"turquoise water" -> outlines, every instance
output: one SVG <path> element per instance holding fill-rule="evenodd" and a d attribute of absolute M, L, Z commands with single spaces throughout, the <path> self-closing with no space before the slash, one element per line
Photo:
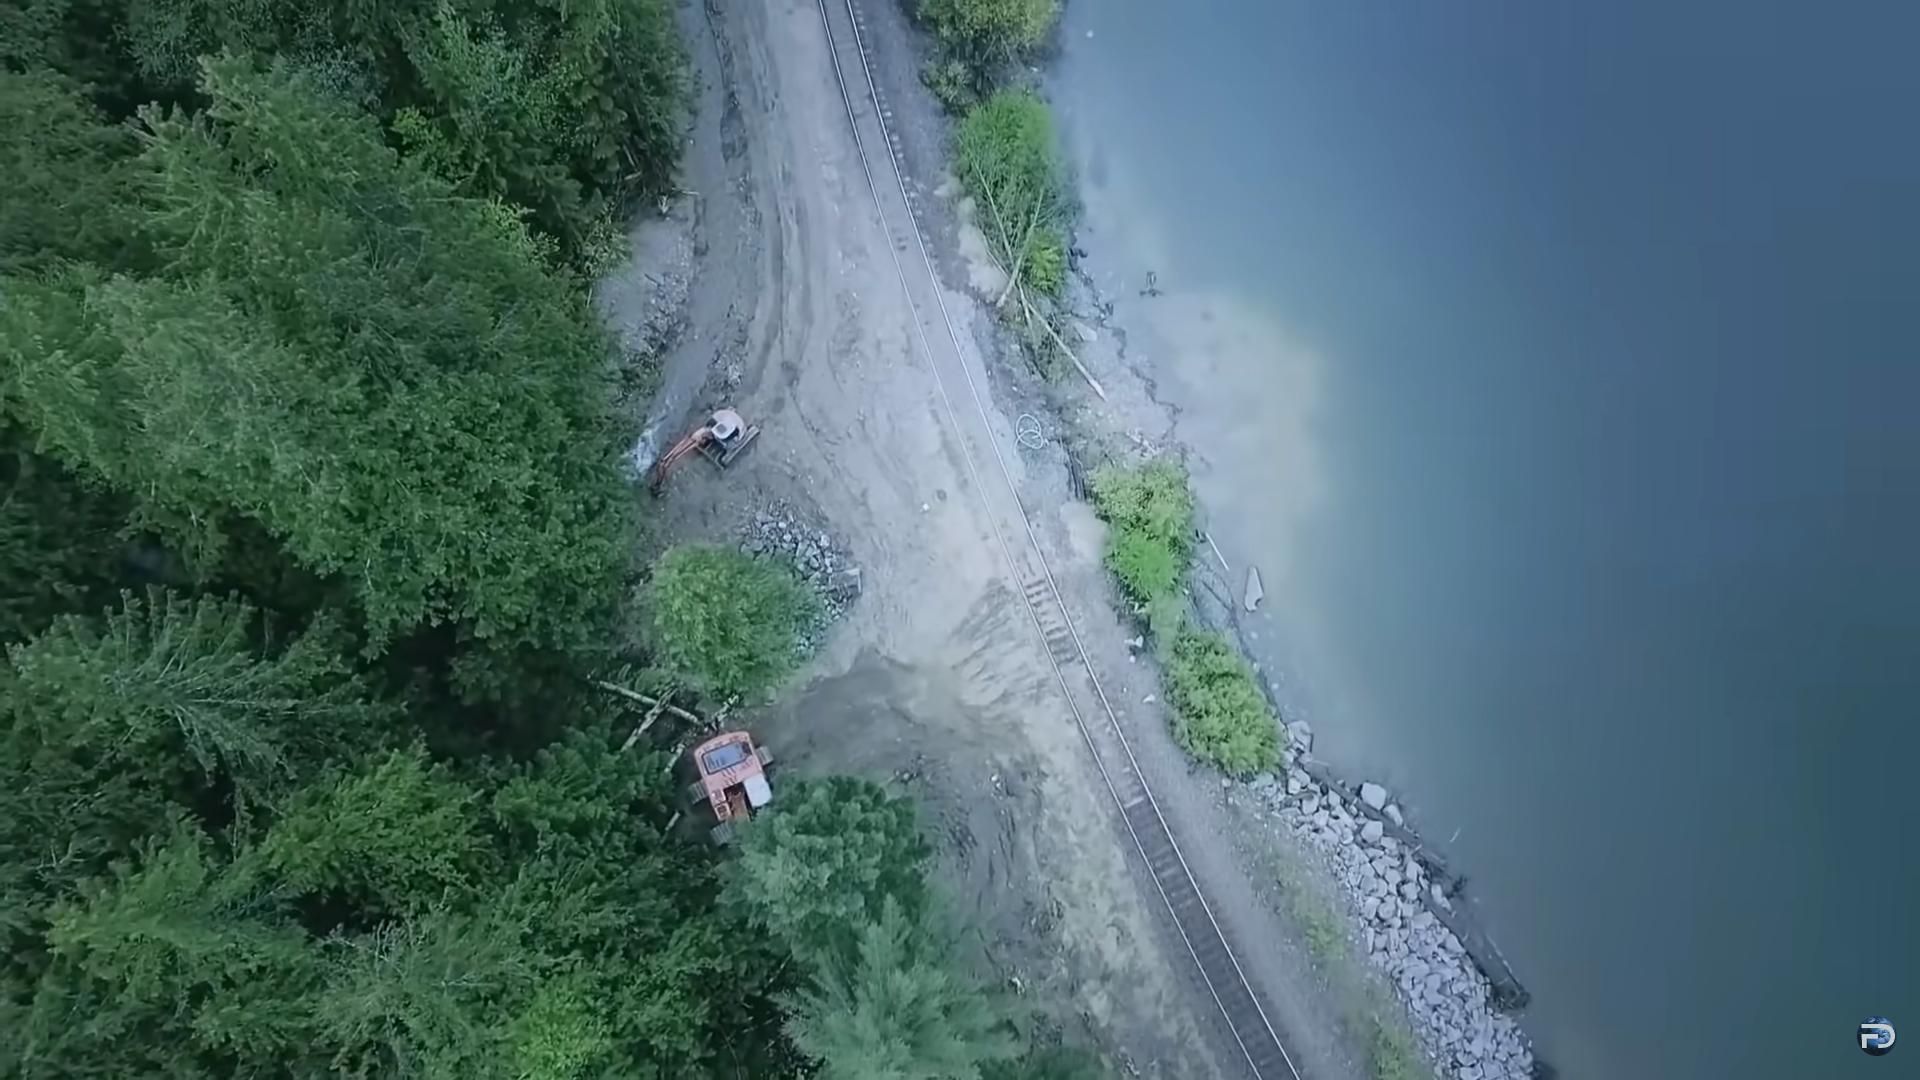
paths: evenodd
<path fill-rule="evenodd" d="M 1920 7 L 1298 3 L 1071 3 L 1051 87 L 1086 198 L 1088 266 L 1113 292 L 1134 353 L 1147 355 L 1196 455 L 1196 479 L 1228 558 L 1261 566 L 1268 592 L 1257 644 L 1290 703 L 1319 727 L 1322 755 L 1390 782 L 1467 868 L 1487 920 L 1536 996 L 1526 1023 L 1566 1077 L 1893 1077 L 1920 1044 L 1871 1060 L 1853 1048 L 1853 1024 L 1871 1013 L 1920 1029 L 1919 845 L 1910 784 L 1920 766 L 1920 65 Z M 1166 295 L 1135 293 L 1150 268 Z"/>

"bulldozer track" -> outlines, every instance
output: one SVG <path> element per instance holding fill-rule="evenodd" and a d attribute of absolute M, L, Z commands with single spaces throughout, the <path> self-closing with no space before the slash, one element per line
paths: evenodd
<path fill-rule="evenodd" d="M 890 253 L 913 315 L 915 336 L 932 371 L 947 418 L 954 429 L 976 495 L 1046 651 L 1070 711 L 1138 853 L 1252 1074 L 1262 1080 L 1300 1080 L 1300 1076 L 1236 958 L 1151 791 L 1098 678 L 1042 550 L 999 442 L 977 380 L 968 367 L 924 242 L 919 198 L 905 181 L 898 136 L 887 127 L 891 113 L 868 65 L 864 15 L 855 0 L 816 0 L 834 69 L 868 187 L 889 242 Z M 964 381 L 975 407 L 969 413 L 956 409 L 949 386 Z M 979 461 L 991 457 L 999 477 L 991 484 L 982 476 Z"/>

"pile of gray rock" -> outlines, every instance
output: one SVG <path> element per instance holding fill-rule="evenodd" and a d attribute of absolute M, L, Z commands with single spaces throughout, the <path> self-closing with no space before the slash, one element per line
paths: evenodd
<path fill-rule="evenodd" d="M 820 595 L 829 619 L 839 618 L 861 592 L 861 574 L 844 549 L 827 531 L 809 525 L 789 507 L 776 503 L 755 513 L 744 529 L 741 550 L 751 555 L 781 561 Z"/>
<path fill-rule="evenodd" d="M 1343 886 L 1356 927 L 1354 937 L 1373 965 L 1394 982 L 1423 1048 L 1441 1075 L 1460 1080 L 1529 1080 L 1535 1064 L 1527 1038 L 1512 1018 L 1493 1009 L 1491 988 L 1456 935 L 1437 919 L 1429 905 L 1450 911 L 1450 901 L 1417 857 L 1349 797 L 1316 782 L 1301 769 L 1288 768 L 1284 781 L 1266 773 L 1251 781 L 1248 788 L 1299 841 L 1322 856 L 1334 879 Z M 1403 815 L 1382 786 L 1370 782 L 1359 787 L 1358 797 L 1394 824 L 1403 824 Z M 1311 749 L 1312 731 L 1303 721 L 1289 725 L 1288 764 Z"/>

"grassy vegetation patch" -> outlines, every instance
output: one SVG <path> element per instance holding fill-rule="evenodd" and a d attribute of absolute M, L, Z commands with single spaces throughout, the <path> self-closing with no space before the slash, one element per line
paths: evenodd
<path fill-rule="evenodd" d="M 1107 466 L 1094 473 L 1090 485 L 1096 513 L 1111 527 L 1105 562 L 1119 580 L 1128 598 L 1146 606 L 1182 590 L 1191 553 L 1194 506 L 1184 467 L 1170 459 L 1158 459 L 1136 467 Z"/>
<path fill-rule="evenodd" d="M 1275 767 L 1282 742 L 1279 726 L 1246 661 L 1222 634 L 1183 627 L 1175 637 L 1166 671 L 1167 694 L 1173 707 L 1173 728 L 1176 738 L 1188 752 L 1228 773 L 1242 776 Z"/>
<path fill-rule="evenodd" d="M 979 203 L 979 220 L 995 256 L 1010 275 L 1029 288 L 1048 296 L 1057 296 L 1066 285 L 1065 233 L 1067 210 L 1063 168 L 1057 151 L 1051 117 L 1044 103 L 1028 92 L 1001 91 L 970 111 L 958 126 L 955 142 L 955 170 L 971 196 Z"/>
<path fill-rule="evenodd" d="M 1413 1038 L 1402 1023 L 1385 1019 L 1376 1011 L 1370 1018 L 1367 1048 L 1370 1069 L 1374 1080 L 1426 1080 L 1431 1074 L 1425 1066 Z"/>
<path fill-rule="evenodd" d="M 927 84 L 948 108 L 958 110 L 973 106 L 1015 59 L 1041 45 L 1050 31 L 1059 13 L 1059 0 L 920 0 L 917 11 L 921 20 L 933 33 L 940 52 L 925 74 Z"/>
<path fill-rule="evenodd" d="M 760 693 L 772 687 L 798 664 L 804 631 L 821 617 L 819 598 L 784 568 L 728 549 L 703 545 L 688 545 L 669 550 L 658 563 L 646 597 L 653 624 L 656 653 L 666 666 L 717 698 Z"/>

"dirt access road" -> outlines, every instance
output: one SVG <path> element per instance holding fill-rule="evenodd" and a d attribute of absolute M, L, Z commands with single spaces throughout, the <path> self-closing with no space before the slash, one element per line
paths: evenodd
<path fill-rule="evenodd" d="M 1094 766 L 995 530 L 1011 497 L 991 464 L 969 460 L 966 440 L 997 439 L 1069 609 L 1179 839 L 1304 1076 L 1364 1076 L 1335 1032 L 1294 934 L 1239 865 L 1213 778 L 1193 773 L 1166 737 L 1145 668 L 1134 664 L 1099 565 L 1100 525 L 1071 497 L 1058 453 L 1017 454 L 1013 422 L 993 410 L 965 418 L 973 399 L 943 398 L 890 244 L 868 182 L 849 125 L 819 12 L 810 0 L 681 8 L 701 88 L 685 181 L 694 196 L 636 233 L 636 263 L 605 286 L 602 301 L 627 333 L 658 332 L 665 301 L 677 336 L 666 362 L 669 397 L 706 379 L 698 405 L 730 402 L 764 429 L 758 445 L 723 477 L 695 461 L 670 484 L 665 522 L 675 538 L 732 538 L 760 507 L 780 501 L 839 540 L 864 570 L 865 591 L 796 691 L 752 720 L 796 770 L 894 777 L 916 796 L 940 847 L 941 872 L 988 968 L 1017 987 L 1045 1023 L 1104 1050 L 1117 1074 L 1177 1077 L 1244 1076 L 1247 1068 Z M 975 300 L 951 291 L 942 298 L 960 330 L 959 358 L 983 388 L 988 375 L 973 341 L 992 339 Z M 919 182 L 916 200 L 938 198 Z"/>

